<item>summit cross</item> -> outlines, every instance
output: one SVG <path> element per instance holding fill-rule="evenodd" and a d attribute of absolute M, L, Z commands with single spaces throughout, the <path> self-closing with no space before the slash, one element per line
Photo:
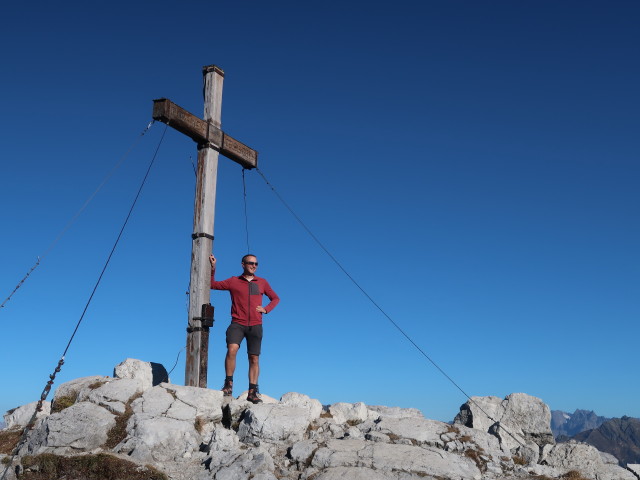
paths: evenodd
<path fill-rule="evenodd" d="M 257 152 L 249 147 L 227 135 L 221 129 L 221 107 L 224 72 L 218 66 L 212 65 L 203 67 L 204 119 L 199 118 L 165 98 L 154 100 L 152 119 L 163 122 L 196 141 L 198 146 L 196 190 L 194 208 L 188 320 L 186 350 L 185 385 L 206 388 L 207 384 L 209 329 L 213 324 L 213 308 L 210 304 L 210 274 L 209 255 L 213 250 L 215 205 L 218 159 L 220 154 L 238 163 L 248 170 L 257 167 Z"/>

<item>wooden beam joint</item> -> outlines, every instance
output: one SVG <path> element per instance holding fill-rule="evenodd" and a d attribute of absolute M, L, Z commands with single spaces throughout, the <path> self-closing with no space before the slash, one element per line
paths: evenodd
<path fill-rule="evenodd" d="M 163 122 L 191 138 L 198 143 L 198 148 L 212 148 L 218 151 L 224 156 L 238 163 L 247 169 L 252 169 L 257 167 L 258 152 L 226 134 L 213 125 L 197 117 L 176 104 L 165 98 L 154 100 L 152 119 Z"/>

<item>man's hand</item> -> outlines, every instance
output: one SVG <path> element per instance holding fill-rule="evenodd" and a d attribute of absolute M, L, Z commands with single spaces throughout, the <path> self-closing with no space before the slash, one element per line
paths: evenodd
<path fill-rule="evenodd" d="M 257 306 L 256 309 L 256 311 L 261 313 L 265 314 L 267 313 L 265 308 L 262 306 Z"/>
<path fill-rule="evenodd" d="M 216 268 L 216 261 L 217 261 L 215 257 L 214 257 L 212 253 L 209 257 L 209 259 L 211 266 L 212 270 L 215 270 Z"/>

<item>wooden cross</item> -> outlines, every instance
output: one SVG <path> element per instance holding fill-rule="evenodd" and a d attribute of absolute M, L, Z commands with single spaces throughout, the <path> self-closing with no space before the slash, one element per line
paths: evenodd
<path fill-rule="evenodd" d="M 204 93 L 204 119 L 200 119 L 167 99 L 154 100 L 153 119 L 163 122 L 193 139 L 198 145 L 197 175 L 194 211 L 192 255 L 186 353 L 185 385 L 206 388 L 207 378 L 209 329 L 213 324 L 213 308 L 210 304 L 210 274 L 209 255 L 213 251 L 215 202 L 218 160 L 219 153 L 249 169 L 257 167 L 257 152 L 222 132 L 221 128 L 221 104 L 224 73 L 218 66 L 212 65 L 203 67 Z"/>

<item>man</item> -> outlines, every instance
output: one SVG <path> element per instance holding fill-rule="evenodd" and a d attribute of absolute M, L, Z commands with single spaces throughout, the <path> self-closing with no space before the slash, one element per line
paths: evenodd
<path fill-rule="evenodd" d="M 242 275 L 221 281 L 215 281 L 216 258 L 210 254 L 211 274 L 211 289 L 229 291 L 231 296 L 231 314 L 232 320 L 226 332 L 227 353 L 225 359 L 225 368 L 226 376 L 223 388 L 224 396 L 231 396 L 233 387 L 233 376 L 236 366 L 236 356 L 242 341 L 246 337 L 249 366 L 249 388 L 247 400 L 255 404 L 263 402 L 259 396 L 258 386 L 259 368 L 259 358 L 263 333 L 262 326 L 262 316 L 275 308 L 280 299 L 266 280 L 255 275 L 258 265 L 257 258 L 253 255 L 249 254 L 242 257 L 241 263 L 243 270 Z M 262 294 L 269 298 L 270 303 L 262 307 Z"/>

